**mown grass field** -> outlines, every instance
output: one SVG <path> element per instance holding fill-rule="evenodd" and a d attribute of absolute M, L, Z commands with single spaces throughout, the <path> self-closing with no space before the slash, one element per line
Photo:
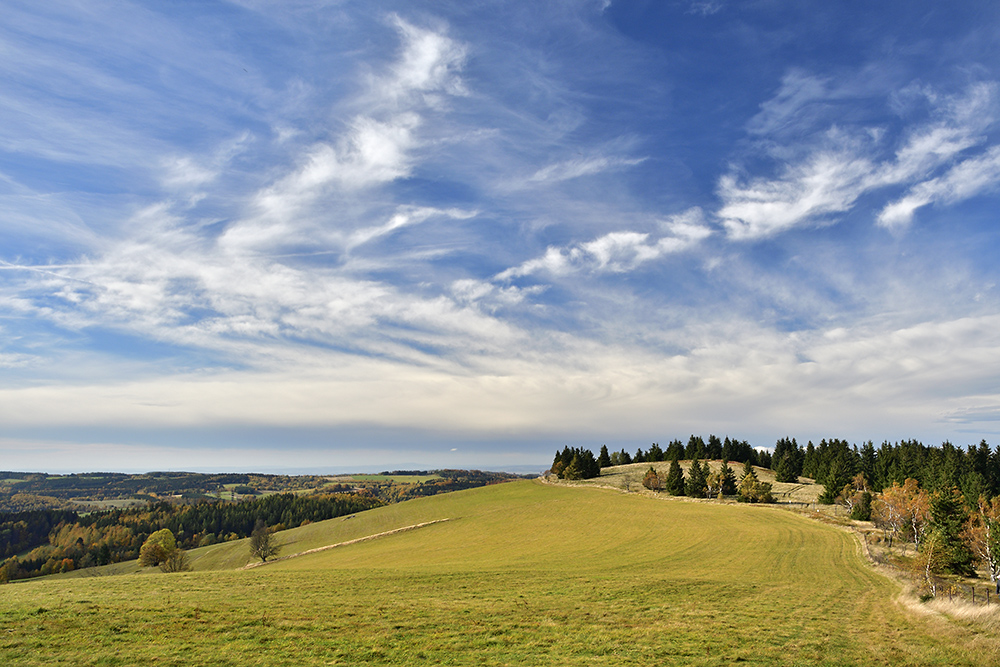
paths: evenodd
<path fill-rule="evenodd" d="M 515 665 L 990 665 L 1000 663 L 997 638 L 958 621 L 910 612 L 896 602 L 897 586 L 868 569 L 851 534 L 777 509 L 652 499 L 611 490 L 547 485 L 525 481 L 419 499 L 278 534 L 287 554 L 440 518 L 452 521 L 247 570 L 234 570 L 248 561 L 245 543 L 227 543 L 192 552 L 196 571 L 188 573 L 83 577 L 29 581 L 0 588 L 0 665 L 380 665 L 384 664 Z"/>

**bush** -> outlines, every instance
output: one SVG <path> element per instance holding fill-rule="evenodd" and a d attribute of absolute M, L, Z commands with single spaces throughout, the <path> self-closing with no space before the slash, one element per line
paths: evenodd
<path fill-rule="evenodd" d="M 661 480 L 658 474 L 654 468 L 651 465 L 649 469 L 645 474 L 642 483 L 645 488 L 658 492 L 661 488 Z"/>
<path fill-rule="evenodd" d="M 739 502 L 760 503 L 772 503 L 773 499 L 771 491 L 772 487 L 771 483 L 761 482 L 753 475 L 747 475 L 742 480 L 737 490 L 737 499 Z"/>
<path fill-rule="evenodd" d="M 181 549 L 174 549 L 174 551 L 168 555 L 166 559 L 159 564 L 161 571 L 168 573 L 187 571 L 191 569 L 186 552 Z"/>

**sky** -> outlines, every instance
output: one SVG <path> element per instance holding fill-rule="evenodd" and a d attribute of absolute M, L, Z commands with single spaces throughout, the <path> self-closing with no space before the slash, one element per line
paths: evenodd
<path fill-rule="evenodd" d="M 777 438 L 978 443 L 1000 444 L 1000 4 L 991 0 L 848 2 L 802 0 L 268 1 L 0 1 L 0 469 L 54 472 L 108 470 L 331 471 L 416 468 L 544 469 L 562 446 L 629 450 L 710 433 L 772 448 Z"/>

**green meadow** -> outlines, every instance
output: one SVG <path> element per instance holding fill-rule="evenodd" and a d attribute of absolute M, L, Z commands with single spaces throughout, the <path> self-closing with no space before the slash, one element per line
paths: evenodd
<path fill-rule="evenodd" d="M 96 576 L 113 570 L 90 570 L 0 587 L 0 665 L 653 665 L 1000 665 L 997 638 L 979 627 L 899 603 L 900 588 L 868 567 L 852 534 L 775 508 L 658 499 L 607 489 L 559 486 L 523 481 L 418 499 L 275 534 L 286 555 L 438 519 L 448 521 L 245 570 L 239 568 L 250 561 L 245 540 L 190 551 L 195 571 L 178 574 L 151 573 Z"/>

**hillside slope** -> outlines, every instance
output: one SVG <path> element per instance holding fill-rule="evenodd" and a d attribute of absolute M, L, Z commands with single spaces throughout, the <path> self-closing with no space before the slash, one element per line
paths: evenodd
<path fill-rule="evenodd" d="M 128 665 L 152 661 L 166 665 L 473 664 L 582 665 L 656 664 L 722 665 L 740 661 L 751 665 L 998 664 L 997 640 L 940 618 L 914 616 L 895 604 L 896 587 L 866 567 L 851 535 L 779 510 L 707 503 L 661 502 L 608 490 L 518 482 L 411 501 L 278 534 L 290 553 L 445 517 L 451 521 L 251 569 L 24 582 L 3 588 L 0 660 L 3 664 Z M 237 567 L 249 559 L 236 542 L 196 553 L 199 568 Z"/>

